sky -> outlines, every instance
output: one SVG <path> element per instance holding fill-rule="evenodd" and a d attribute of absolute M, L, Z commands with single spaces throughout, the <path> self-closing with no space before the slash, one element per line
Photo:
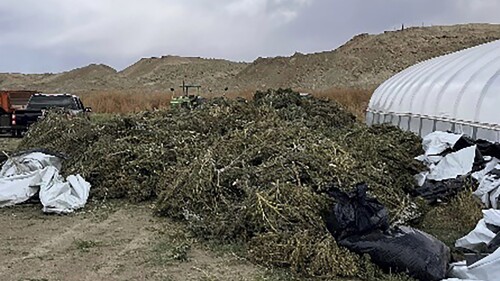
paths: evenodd
<path fill-rule="evenodd" d="M 296 52 L 309 53 L 335 49 L 359 33 L 379 33 L 400 28 L 402 24 L 406 26 L 422 26 L 464 23 L 500 23 L 500 0 L 0 0 L 0 72 L 44 73 L 64 71 L 94 63 L 103 63 L 120 70 L 145 57 L 157 57 L 165 55 L 197 56 L 208 58 L 221 58 L 237 61 L 252 61 L 258 57 L 289 56 Z"/>

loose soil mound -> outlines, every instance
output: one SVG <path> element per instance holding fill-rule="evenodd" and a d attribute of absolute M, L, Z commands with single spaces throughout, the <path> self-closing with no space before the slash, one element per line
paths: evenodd
<path fill-rule="evenodd" d="M 422 215 L 419 205 L 407 195 L 413 188 L 413 175 L 423 169 L 412 158 L 421 153 L 420 139 L 411 134 L 389 127 L 367 127 L 355 121 L 355 117 L 335 102 L 302 96 L 289 90 L 257 92 L 253 101 L 214 99 L 191 111 L 180 109 L 140 113 L 99 120 L 91 120 L 79 117 L 70 119 L 53 113 L 32 127 L 20 145 L 20 149 L 43 148 L 66 154 L 70 158 L 65 162 L 64 173 L 80 173 L 93 184 L 92 196 L 99 199 L 112 198 L 127 198 L 133 201 L 155 200 L 158 214 L 185 221 L 193 232 L 200 237 L 226 242 L 241 242 L 247 245 L 249 256 L 257 262 L 267 265 L 290 267 L 297 272 L 312 276 L 365 276 L 367 272 L 366 260 L 337 246 L 325 226 L 325 218 L 332 206 L 332 199 L 327 196 L 328 187 L 334 185 L 346 190 L 360 182 L 368 183 L 371 193 L 389 208 L 393 222 L 408 222 Z"/>

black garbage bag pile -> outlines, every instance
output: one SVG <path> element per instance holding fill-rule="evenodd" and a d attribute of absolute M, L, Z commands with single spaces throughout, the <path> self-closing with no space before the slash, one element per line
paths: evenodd
<path fill-rule="evenodd" d="M 384 231 L 389 229 L 388 211 L 377 199 L 367 196 L 368 186 L 365 184 L 358 184 L 353 192 L 347 193 L 342 191 L 334 186 L 330 188 L 329 195 L 336 200 L 336 204 L 326 220 L 328 230 L 335 236 L 337 240 L 342 240 L 353 235 L 358 235 L 372 232 L 377 229 Z"/>
<path fill-rule="evenodd" d="M 19 149 L 44 148 L 69 156 L 63 167 L 63 173 L 81 173 L 93 186 L 91 194 L 93 199 L 126 198 L 132 201 L 155 200 L 157 214 L 184 221 L 197 236 L 222 242 L 241 242 L 247 245 L 249 257 L 262 264 L 289 267 L 301 274 L 326 277 L 363 275 L 366 262 L 363 258 L 340 247 L 329 233 L 325 224 L 325 217 L 334 202 L 328 195 L 332 182 L 345 189 L 359 182 L 366 182 L 370 187 L 371 194 L 387 207 L 387 221 L 407 222 L 421 215 L 422 211 L 418 202 L 412 199 L 408 191 L 413 189 L 413 175 L 422 169 L 413 158 L 421 153 L 421 140 L 409 133 L 384 126 L 369 128 L 356 122 L 354 116 L 334 102 L 301 96 L 289 90 L 257 92 L 253 101 L 217 99 L 210 100 L 193 110 L 176 109 L 110 117 L 95 116 L 90 120 L 78 117 L 70 119 L 50 113 L 45 120 L 34 125 L 23 140 Z"/>
<path fill-rule="evenodd" d="M 376 264 L 391 272 L 407 272 L 411 276 L 420 280 L 441 280 L 445 278 L 450 260 L 450 250 L 443 243 L 427 233 L 408 227 L 389 227 L 387 215 L 388 213 L 384 206 L 375 199 L 370 197 L 366 194 L 368 187 L 364 184 L 360 184 L 349 194 L 336 190 L 330 194 L 337 200 L 328 224 L 330 232 L 335 236 L 338 244 L 360 254 L 368 254 Z"/>

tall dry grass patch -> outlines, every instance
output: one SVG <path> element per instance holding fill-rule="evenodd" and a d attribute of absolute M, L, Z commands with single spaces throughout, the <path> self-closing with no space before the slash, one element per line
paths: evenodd
<path fill-rule="evenodd" d="M 170 92 L 161 92 L 143 91 L 137 90 L 139 91 L 98 91 L 79 94 L 85 106 L 91 106 L 94 113 L 131 113 L 135 112 L 165 108 L 169 107 L 170 102 L 172 95 Z"/>
<path fill-rule="evenodd" d="M 368 106 L 371 97 L 375 89 L 364 90 L 366 89 L 349 89 L 331 88 L 331 89 L 320 91 L 316 91 L 312 92 L 314 96 L 319 97 L 328 98 L 334 100 L 338 102 L 344 106 L 355 115 L 360 120 L 364 120 L 365 116 L 365 112 Z"/>
<path fill-rule="evenodd" d="M 172 95 L 171 91 L 165 91 L 131 90 L 125 91 L 111 90 L 109 91 L 98 91 L 79 94 L 85 105 L 92 107 L 93 111 L 97 113 L 128 113 L 165 108 L 169 108 Z M 303 89 L 299 90 L 301 92 L 308 92 L 317 97 L 326 98 L 337 101 L 357 116 L 360 120 L 364 119 L 366 109 L 372 94 L 374 90 L 332 88 L 327 90 L 319 91 L 311 91 Z M 252 99 L 255 92 L 254 90 L 245 90 L 236 92 L 229 92 L 225 94 L 200 94 L 206 98 L 222 96 L 232 99 L 239 97 L 244 98 L 248 100 Z"/>

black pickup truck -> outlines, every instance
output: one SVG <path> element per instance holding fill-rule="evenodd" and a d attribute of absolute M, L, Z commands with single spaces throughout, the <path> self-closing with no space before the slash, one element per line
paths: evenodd
<path fill-rule="evenodd" d="M 81 113 L 91 112 L 91 108 L 84 106 L 80 98 L 77 96 L 69 94 L 33 94 L 28 103 L 26 109 L 22 110 L 16 110 L 12 115 L 12 134 L 14 135 L 21 136 L 23 132 L 27 131 L 30 125 L 36 122 L 44 117 L 47 111 L 52 109 L 61 110 L 66 114 L 71 115 L 75 115 Z"/>

